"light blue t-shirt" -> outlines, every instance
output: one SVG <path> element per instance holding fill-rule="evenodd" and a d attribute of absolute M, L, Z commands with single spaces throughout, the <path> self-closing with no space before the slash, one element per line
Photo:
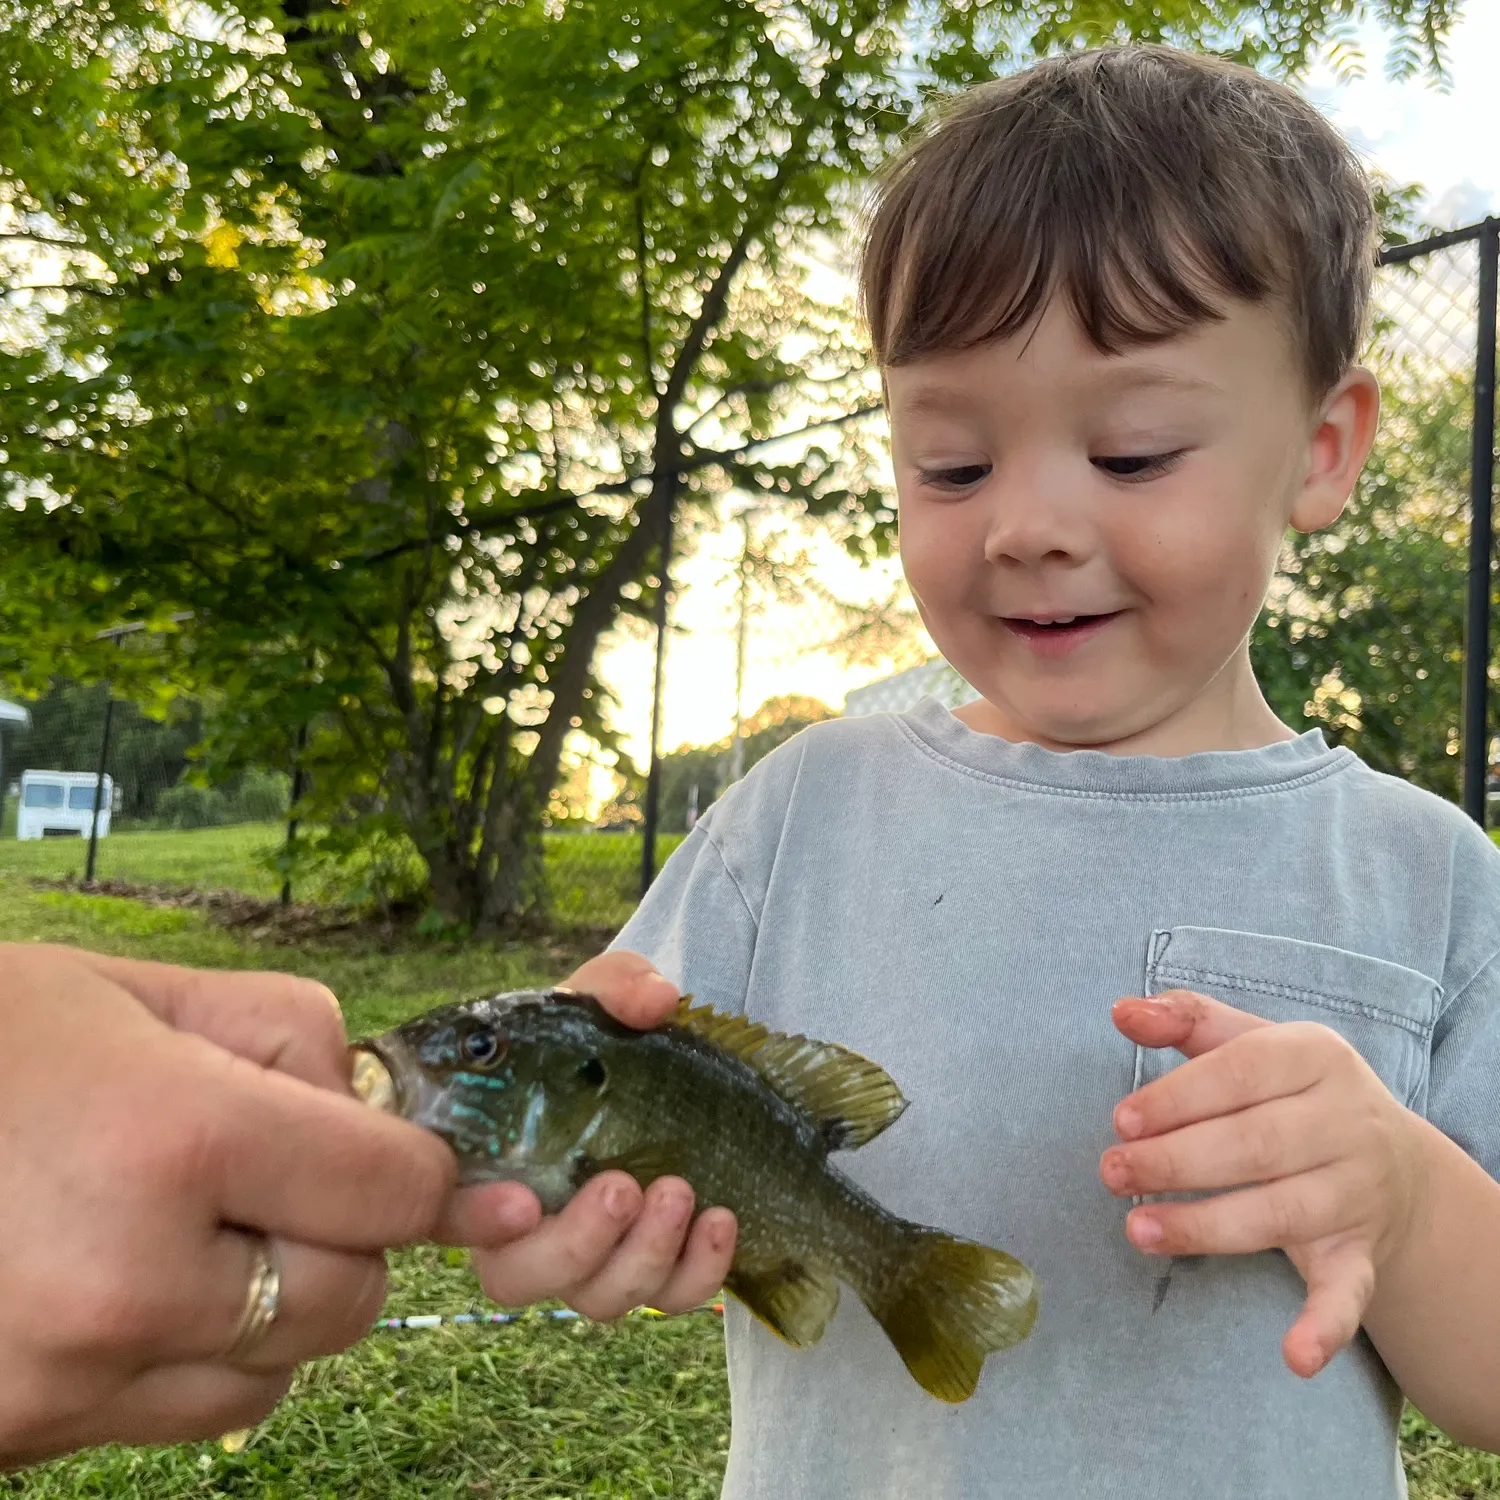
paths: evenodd
<path fill-rule="evenodd" d="M 1009 1250 L 1039 1273 L 1042 1311 L 1028 1341 L 989 1359 L 975 1396 L 952 1408 L 925 1395 L 852 1293 L 816 1349 L 789 1350 L 732 1302 L 726 1318 L 734 1425 L 725 1494 L 731 1500 L 1175 1500 L 1380 1500 L 1405 1494 L 1396 1439 L 1402 1396 L 1364 1336 L 1312 1382 L 1287 1371 L 1279 1347 L 1305 1296 L 1300 1276 L 1280 1252 L 1168 1262 L 1136 1252 L 1122 1234 L 1129 1203 L 1111 1198 L 1096 1176 L 1118 1100 L 1181 1059 L 1131 1045 L 1109 1020 L 1116 998 L 1186 986 L 1273 1020 L 1315 1020 L 1355 1044 L 1391 1090 L 1500 1177 L 1500 851 L 1458 811 L 1308 734 L 1258 750 L 1162 758 L 1054 752 L 975 733 L 930 699 L 910 711 L 819 724 L 782 747 L 725 794 L 678 850 L 615 945 L 641 950 L 687 992 L 775 1027 L 845 1044 L 886 1066 L 912 1103 L 897 1125 L 838 1165 L 895 1213 Z"/>

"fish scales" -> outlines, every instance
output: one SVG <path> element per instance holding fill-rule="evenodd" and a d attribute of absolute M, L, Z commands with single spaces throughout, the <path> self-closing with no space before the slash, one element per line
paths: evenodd
<path fill-rule="evenodd" d="M 1031 1271 L 1006 1253 L 894 1216 L 829 1162 L 830 1150 L 857 1149 L 895 1122 L 907 1105 L 894 1081 L 874 1063 L 834 1044 L 775 1033 L 756 1023 L 683 1001 L 665 1026 L 641 1033 L 616 1022 L 593 998 L 564 991 L 520 991 L 438 1008 L 355 1047 L 355 1086 L 367 1100 L 438 1133 L 453 1147 L 463 1181 L 516 1180 L 534 1189 L 548 1212 L 558 1211 L 591 1176 L 608 1169 L 625 1170 L 643 1186 L 670 1174 L 690 1183 L 700 1206 L 721 1205 L 735 1212 L 739 1235 L 726 1288 L 778 1335 L 797 1347 L 816 1343 L 836 1310 L 841 1281 L 865 1301 L 918 1383 L 941 1400 L 960 1401 L 972 1394 L 986 1356 L 1028 1336 L 1037 1313 L 1037 1286 Z"/>

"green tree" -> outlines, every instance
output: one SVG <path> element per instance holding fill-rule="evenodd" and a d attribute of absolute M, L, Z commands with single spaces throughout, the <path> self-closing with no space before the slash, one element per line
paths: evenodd
<path fill-rule="evenodd" d="M 1460 720 L 1472 383 L 1463 377 L 1385 361 L 1382 428 L 1372 457 L 1346 513 L 1332 529 L 1289 540 L 1278 580 L 1252 639 L 1252 657 L 1273 708 L 1291 725 L 1322 728 L 1331 742 L 1347 744 L 1377 769 L 1401 776 L 1455 801 L 1458 795 L 1458 739 Z"/>
<path fill-rule="evenodd" d="M 1361 15 L 1380 17 L 1398 37 L 1397 68 L 1429 63 L 1457 8 L 1448 0 L 1195 1 L 1017 0 L 986 4 L 869 0 L 644 0 L 598 6 L 553 0 L 300 0 L 192 9 L 146 0 L 78 7 L 58 0 L 0 0 L 0 245 L 9 248 L 0 339 L 0 462 L 13 507 L 0 512 L 0 670 L 22 670 L 43 631 L 52 657 L 99 673 L 90 633 L 120 617 L 192 614 L 145 673 L 223 694 L 205 753 L 222 768 L 286 764 L 304 727 L 312 813 L 404 829 L 426 863 L 432 900 L 446 918 L 492 927 L 538 899 L 541 821 L 573 731 L 612 745 L 595 648 L 618 615 L 652 611 L 664 524 L 734 484 L 840 518 L 853 546 L 885 546 L 891 517 L 846 423 L 871 405 L 871 383 L 842 310 L 820 311 L 802 293 L 805 254 L 847 224 L 858 185 L 898 138 L 926 88 L 958 85 L 1057 46 L 1134 36 L 1205 42 L 1275 70 L 1293 67 Z"/>

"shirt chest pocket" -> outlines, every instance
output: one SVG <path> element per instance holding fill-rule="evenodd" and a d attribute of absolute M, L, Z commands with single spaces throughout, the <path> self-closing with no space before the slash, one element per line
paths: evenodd
<path fill-rule="evenodd" d="M 1276 936 L 1216 928 L 1185 926 L 1153 932 L 1147 954 L 1145 994 L 1150 995 L 1173 989 L 1189 989 L 1274 1022 L 1311 1021 L 1336 1030 L 1357 1049 L 1398 1100 L 1418 1110 L 1424 1105 L 1432 1028 L 1441 1003 L 1441 987 L 1431 978 L 1395 963 L 1325 945 Z M 1154 1080 L 1184 1060 L 1175 1050 L 1136 1048 L 1136 1087 Z"/>

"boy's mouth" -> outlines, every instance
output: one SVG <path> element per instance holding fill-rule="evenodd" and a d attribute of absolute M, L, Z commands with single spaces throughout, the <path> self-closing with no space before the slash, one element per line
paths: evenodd
<path fill-rule="evenodd" d="M 1001 617 L 1002 623 L 1014 634 L 1031 644 L 1046 650 L 1064 649 L 1083 640 L 1094 633 L 1102 626 L 1119 615 L 1123 611 L 1112 611 L 1107 613 L 1033 617 Z"/>

